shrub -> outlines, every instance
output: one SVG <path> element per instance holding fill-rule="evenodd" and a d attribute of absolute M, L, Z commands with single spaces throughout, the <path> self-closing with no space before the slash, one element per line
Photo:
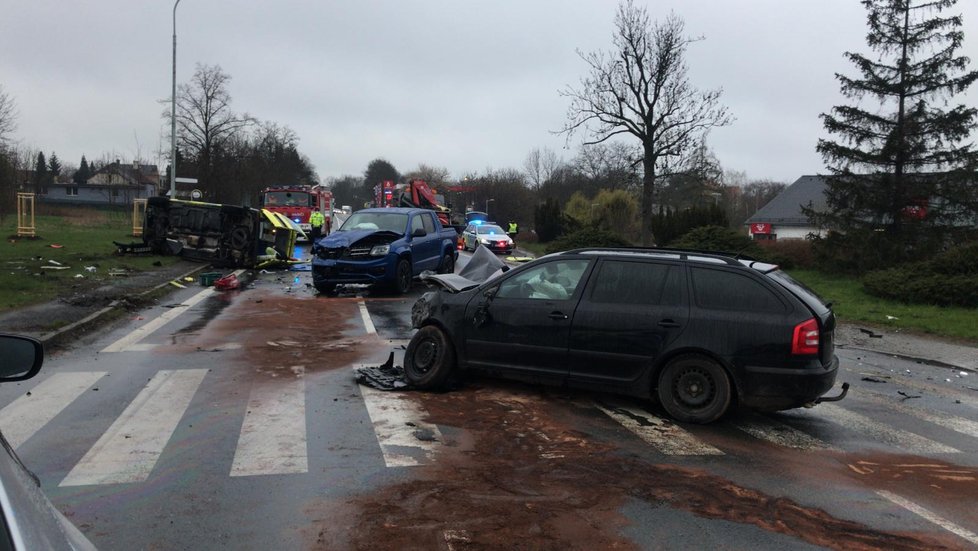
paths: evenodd
<path fill-rule="evenodd" d="M 547 254 L 572 249 L 588 247 L 631 247 L 631 243 L 615 233 L 603 229 L 585 228 L 564 236 L 550 243 L 546 250 Z"/>
<path fill-rule="evenodd" d="M 764 253 L 755 241 L 743 234 L 728 228 L 717 226 L 702 226 L 689 231 L 670 245 L 671 247 L 707 250 L 735 253 L 741 253 L 751 256 L 759 256 Z"/>
<path fill-rule="evenodd" d="M 554 198 L 547 198 L 544 203 L 537 205 L 534 210 L 534 216 L 535 228 L 538 237 L 541 242 L 548 242 L 555 239 L 564 233 L 569 224 L 562 212 L 559 202 Z"/>
<path fill-rule="evenodd" d="M 816 263 L 811 241 L 800 239 L 790 239 L 786 240 L 764 241 L 756 241 L 763 251 L 760 256 L 779 265 L 785 269 L 811 269 L 815 267 Z"/>
<path fill-rule="evenodd" d="M 863 278 L 863 285 L 867 292 L 875 296 L 911 303 L 922 303 L 949 306 L 978 307 L 978 241 L 955 248 L 940 254 L 928 261 L 868 273 Z"/>

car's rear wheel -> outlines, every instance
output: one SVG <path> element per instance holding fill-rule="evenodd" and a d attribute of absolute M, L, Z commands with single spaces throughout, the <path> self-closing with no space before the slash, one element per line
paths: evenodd
<path fill-rule="evenodd" d="M 446 334 L 438 327 L 431 324 L 420 329 L 414 336 L 408 345 L 405 355 L 404 364 L 405 378 L 416 387 L 424 389 L 434 389 L 443 387 L 452 373 L 455 367 L 456 358 L 454 349 Z"/>
<path fill-rule="evenodd" d="M 412 281 L 412 270 L 410 261 L 406 259 L 401 259 L 397 264 L 395 270 L 395 277 L 393 289 L 398 294 L 406 294 L 410 289 Z"/>
<path fill-rule="evenodd" d="M 731 402 L 732 390 L 730 380 L 724 369 L 715 361 L 699 355 L 685 355 L 673 359 L 661 372 L 658 383 L 658 396 L 663 406 L 670 415 L 679 421 L 695 423 L 709 423 L 721 417 L 727 410 Z"/>

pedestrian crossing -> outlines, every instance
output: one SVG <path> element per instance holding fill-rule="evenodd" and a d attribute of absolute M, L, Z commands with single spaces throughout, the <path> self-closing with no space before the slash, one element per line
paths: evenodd
<path fill-rule="evenodd" d="M 856 390 L 846 402 L 822 404 L 811 410 L 797 410 L 779 415 L 743 413 L 706 427 L 677 424 L 639 401 L 613 397 L 596 400 L 591 406 L 614 423 L 605 425 L 622 439 L 636 438 L 657 454 L 680 457 L 715 457 L 743 453 L 743 447 L 729 448 L 729 436 L 735 434 L 789 450 L 853 452 L 868 446 L 891 448 L 894 453 L 947 456 L 974 453 L 978 446 L 978 423 L 967 416 L 975 410 L 956 408 L 961 415 L 905 403 L 869 390 Z M 134 396 L 106 430 L 95 440 L 59 483 L 62 487 L 146 482 L 167 449 L 182 418 L 198 416 L 208 403 L 193 399 L 208 382 L 208 369 L 159 370 Z M 228 476 L 240 478 L 257 476 L 302 474 L 310 471 L 309 426 L 306 412 L 307 388 L 305 367 L 297 364 L 289 369 L 292 376 L 251 383 L 236 438 Z M 379 451 L 387 468 L 409 468 L 438 462 L 440 455 L 451 451 L 440 426 L 430 423 L 421 393 L 384 392 L 361 386 L 358 391 Z M 105 370 L 54 373 L 0 409 L 0 429 L 16 450 L 37 434 L 71 416 L 65 411 L 106 376 Z M 541 451 L 540 460 L 559 458 Z M 950 435 L 959 435 L 954 442 L 940 441 Z"/>

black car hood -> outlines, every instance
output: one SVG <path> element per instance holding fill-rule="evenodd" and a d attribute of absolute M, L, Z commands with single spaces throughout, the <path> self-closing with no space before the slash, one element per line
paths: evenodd
<path fill-rule="evenodd" d="M 493 253 L 484 247 L 478 247 L 464 268 L 460 270 L 458 274 L 439 274 L 423 273 L 420 278 L 425 281 L 434 283 L 451 292 L 459 292 L 476 287 L 506 271 L 508 267 Z"/>

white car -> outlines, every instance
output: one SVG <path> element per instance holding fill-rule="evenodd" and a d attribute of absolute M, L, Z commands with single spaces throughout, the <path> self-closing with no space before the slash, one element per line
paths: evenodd
<path fill-rule="evenodd" d="M 490 223 L 486 223 L 477 221 L 469 224 L 462 233 L 463 247 L 466 250 L 475 250 L 477 247 L 482 246 L 495 253 L 503 253 L 508 254 L 512 253 L 514 246 L 514 242 L 500 226 Z"/>

